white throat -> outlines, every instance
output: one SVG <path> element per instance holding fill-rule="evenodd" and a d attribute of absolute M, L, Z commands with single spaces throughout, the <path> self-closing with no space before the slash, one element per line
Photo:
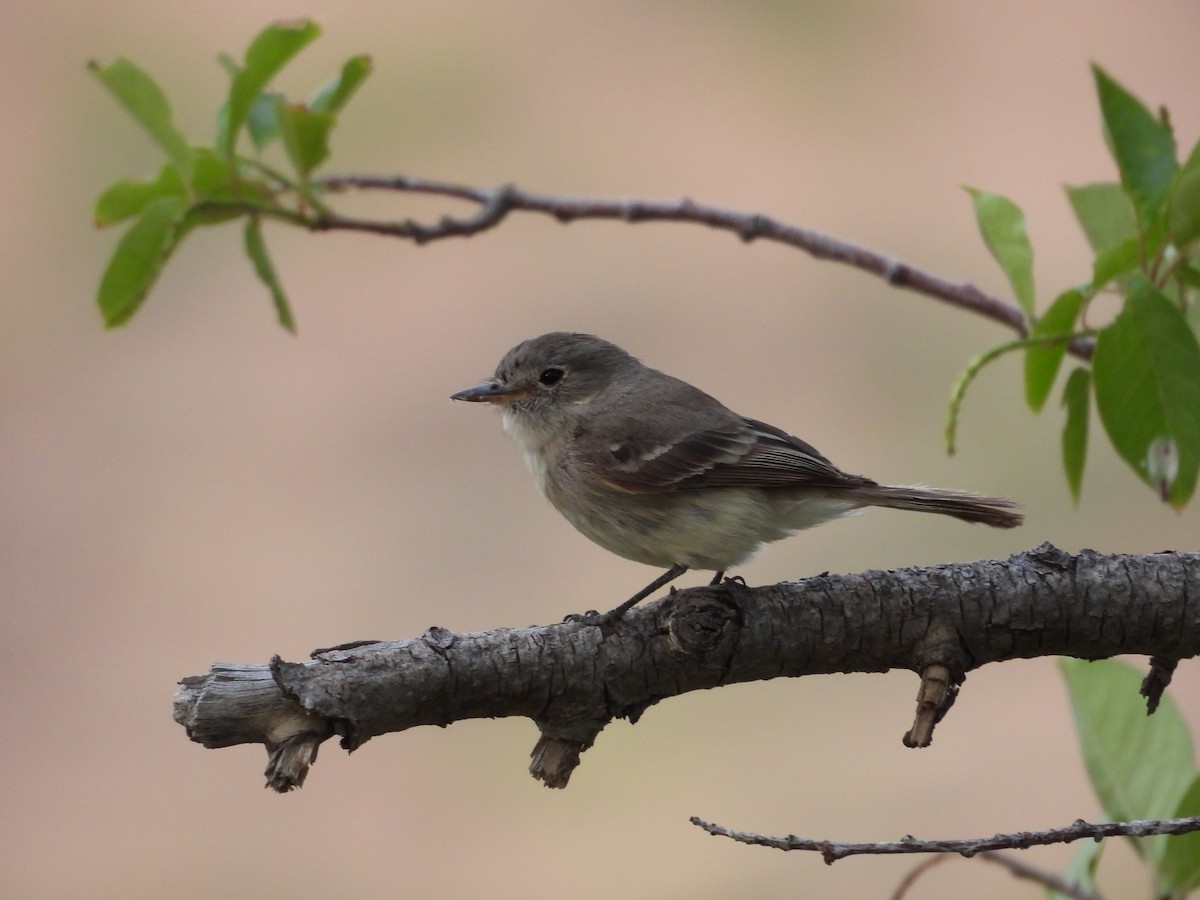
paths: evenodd
<path fill-rule="evenodd" d="M 552 438 L 551 430 L 535 421 L 529 416 L 506 409 L 502 412 L 503 429 L 520 449 L 540 491 L 545 495 L 547 474 L 548 456 L 543 450 Z"/>

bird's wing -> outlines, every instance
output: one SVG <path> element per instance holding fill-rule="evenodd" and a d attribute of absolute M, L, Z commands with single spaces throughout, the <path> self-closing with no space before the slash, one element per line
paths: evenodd
<path fill-rule="evenodd" d="M 829 487 L 873 484 L 869 480 L 841 472 L 809 444 L 774 427 L 752 419 L 738 417 L 709 429 L 690 432 L 681 437 L 657 439 L 632 437 L 601 442 L 582 439 L 578 450 L 597 475 L 613 487 L 631 492 L 653 493 L 721 487 L 756 487 L 761 488 L 795 486 Z"/>

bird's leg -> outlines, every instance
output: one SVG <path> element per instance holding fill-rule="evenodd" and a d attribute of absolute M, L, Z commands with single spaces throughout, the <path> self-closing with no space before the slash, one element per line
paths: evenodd
<path fill-rule="evenodd" d="M 723 584 L 738 584 L 744 587 L 746 586 L 746 582 L 743 576 L 739 575 L 732 576 L 725 578 L 725 570 L 721 570 L 716 572 L 713 578 L 710 582 L 710 586 L 717 586 Z"/>
<path fill-rule="evenodd" d="M 675 564 L 652 582 L 629 599 L 610 611 L 600 615 L 589 614 L 578 619 L 588 625 L 608 626 L 620 620 L 628 610 L 651 594 L 677 578 L 688 570 L 688 566 L 681 564 Z"/>

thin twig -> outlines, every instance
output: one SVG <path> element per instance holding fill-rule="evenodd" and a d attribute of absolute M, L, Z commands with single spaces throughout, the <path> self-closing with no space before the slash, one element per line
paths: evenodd
<path fill-rule="evenodd" d="M 907 873 L 891 896 L 890 900 L 903 900 L 907 893 L 924 874 L 931 869 L 948 861 L 951 857 L 944 855 L 940 856 L 934 856 L 920 863 Z"/>
<path fill-rule="evenodd" d="M 531 192 L 509 185 L 494 189 L 402 176 L 387 177 L 346 175 L 315 180 L 312 188 L 333 191 L 374 189 L 437 195 L 474 202 L 482 208 L 476 215 L 464 218 L 443 217 L 437 224 L 428 225 L 409 220 L 391 223 L 332 215 L 317 216 L 312 225 L 316 230 L 353 230 L 403 238 L 422 243 L 445 238 L 471 236 L 497 226 L 510 211 L 539 212 L 566 223 L 581 219 L 615 219 L 627 222 L 670 221 L 700 224 L 734 233 L 745 241 L 761 239 L 793 246 L 817 258 L 839 262 L 880 277 L 893 286 L 909 289 L 976 313 L 1008 326 L 1022 338 L 1028 336 L 1028 324 L 1019 306 L 987 293 L 968 283 L 954 283 L 925 270 L 825 234 L 782 222 L 759 213 L 746 213 L 684 199 L 672 201 L 626 200 L 569 197 Z M 1090 359 L 1094 342 L 1081 337 L 1071 342 L 1070 352 L 1081 359 Z"/>
<path fill-rule="evenodd" d="M 997 852 L 986 852 L 978 854 L 978 858 L 998 865 L 1008 870 L 1014 877 L 1033 881 L 1074 900 L 1102 900 L 1097 892 L 1089 891 L 1076 882 L 1057 874 L 1030 865 L 1012 854 Z M 891 896 L 890 900 L 902 900 L 921 877 L 931 869 L 952 859 L 947 855 L 932 856 L 915 867 L 906 874 Z"/>
<path fill-rule="evenodd" d="M 1009 871 L 1015 877 L 1034 881 L 1064 896 L 1080 900 L 1099 900 L 1100 894 L 1086 889 L 1077 883 L 1053 872 L 1049 872 L 1031 865 L 1011 854 L 998 852 L 979 853 L 978 858 L 1001 866 Z"/>
<path fill-rule="evenodd" d="M 1094 823 L 1078 820 L 1068 826 L 1048 830 L 999 834 L 984 838 L 932 840 L 916 838 L 909 835 L 895 842 L 861 843 L 841 843 L 790 835 L 779 837 L 738 831 L 691 816 L 690 822 L 713 835 L 726 837 L 739 842 L 770 847 L 782 850 L 803 850 L 820 852 L 827 864 L 852 855 L 881 855 L 919 853 L 956 853 L 968 858 L 986 851 L 1006 849 L 1025 849 L 1032 846 L 1069 842 L 1084 838 L 1097 840 L 1112 836 L 1144 837 L 1162 834 L 1183 834 L 1200 830 L 1200 817 L 1103 823 Z"/>

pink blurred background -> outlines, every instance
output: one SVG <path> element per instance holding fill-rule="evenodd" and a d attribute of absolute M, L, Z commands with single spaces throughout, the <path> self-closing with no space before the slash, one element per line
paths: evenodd
<path fill-rule="evenodd" d="M 215 55 L 240 52 L 267 20 L 308 14 L 326 28 L 279 84 L 304 97 L 355 52 L 371 53 L 376 70 L 342 119 L 331 171 L 410 174 L 590 196 L 694 197 L 840 235 L 1004 295 L 1003 278 L 979 241 L 962 184 L 1006 193 L 1027 211 L 1042 301 L 1087 277 L 1089 257 L 1060 185 L 1111 178 L 1087 64 L 1095 59 L 1151 105 L 1168 104 L 1185 153 L 1200 133 L 1200 10 L 1192 4 L 1085 3 L 441 3 L 116 2 L 0 5 L 4 237 L 0 251 L 0 627 L 5 688 L 0 695 L 0 895 L 9 897 L 260 896 L 672 898 L 886 896 L 915 859 L 851 859 L 838 864 L 711 839 L 686 822 L 693 814 L 737 828 L 851 840 L 975 836 L 1097 817 L 1054 661 L 1027 661 L 973 672 L 930 750 L 903 749 L 918 681 L 909 672 L 779 681 L 680 697 L 604 732 L 565 792 L 546 791 L 525 773 L 536 730 L 525 720 L 467 722 L 380 738 L 350 757 L 328 744 L 303 791 L 282 797 L 262 790 L 260 747 L 204 752 L 170 718 L 175 682 L 217 661 L 260 662 L 351 639 L 412 637 L 433 624 L 463 631 L 555 621 L 567 612 L 610 607 L 654 574 L 588 544 L 542 501 L 494 415 L 448 401 L 450 392 L 477 382 L 513 342 L 550 329 L 592 330 L 750 414 L 798 432 L 845 468 L 883 479 L 1005 493 L 1027 503 L 1028 525 L 1007 533 L 881 511 L 776 545 L 739 573 L 755 584 L 814 574 L 1004 556 L 1044 541 L 1119 553 L 1197 547 L 1198 503 L 1179 516 L 1160 506 L 1101 440 L 1093 440 L 1082 504 L 1073 508 L 1059 470 L 1057 396 L 1040 418 L 1024 409 L 1015 358 L 987 370 L 968 398 L 957 457 L 945 456 L 940 431 L 948 387 L 968 357 L 1009 335 L 996 325 L 792 251 L 690 226 L 555 222 L 521 215 L 486 236 L 423 247 L 369 236 L 299 234 L 269 226 L 267 237 L 299 318 L 299 338 L 282 333 L 230 227 L 191 237 L 131 325 L 106 334 L 94 306 L 95 285 L 118 234 L 92 230 L 89 207 L 106 183 L 156 169 L 158 153 L 86 72 L 85 61 L 127 55 L 160 79 L 187 134 L 208 141 L 225 80 Z M 954 859 L 925 875 L 912 898 L 1036 896 L 995 867 Z M 1100 870 L 1111 897 L 1149 889 L 1130 850 L 1113 844 Z M 344 208 L 386 217 L 464 212 L 465 206 L 375 196 Z M 1196 726 L 1200 677 L 1185 663 L 1171 692 Z M 1062 847 L 1027 852 L 1033 863 L 1060 868 L 1072 852 Z"/>

